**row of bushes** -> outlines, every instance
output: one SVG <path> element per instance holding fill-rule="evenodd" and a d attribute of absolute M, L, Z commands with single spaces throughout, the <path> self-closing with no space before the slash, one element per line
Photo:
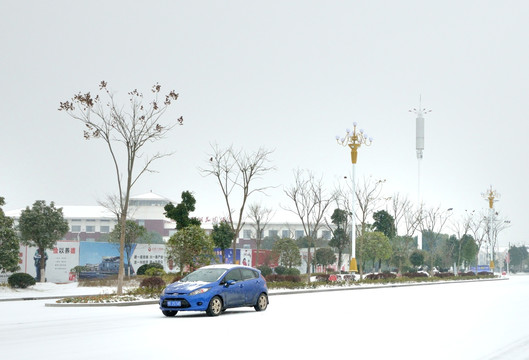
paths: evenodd
<path fill-rule="evenodd" d="M 301 276 L 299 275 L 286 275 L 272 274 L 265 277 L 265 278 L 268 283 L 273 282 L 293 282 L 298 283 L 296 282 L 301 282 Z"/>
<path fill-rule="evenodd" d="M 265 278 L 270 275 L 274 274 L 274 273 L 278 275 L 300 275 L 300 271 L 298 269 L 294 268 L 290 268 L 280 265 L 274 268 L 269 268 L 271 267 L 264 265 L 262 265 L 257 267 L 261 272 L 261 273 Z"/>
<path fill-rule="evenodd" d="M 148 277 L 142 279 L 139 285 L 139 292 L 150 292 L 157 291 L 166 286 L 166 282 L 163 277 L 168 278 L 160 264 L 152 263 L 143 265 L 138 270 L 138 275 L 147 275 Z M 279 266 L 275 268 L 275 275 L 271 268 L 264 266 L 258 267 L 267 281 L 271 286 L 275 288 L 285 284 L 297 284 L 304 283 L 298 269 L 293 269 Z M 8 285 L 13 288 L 25 288 L 36 284 L 35 280 L 31 275 L 24 273 L 14 273 L 8 279 Z M 396 274 L 387 272 L 388 273 L 376 273 L 366 275 L 364 279 L 369 281 L 384 280 L 390 280 L 398 278 Z M 424 272 L 408 272 L 401 275 L 405 278 L 428 278 L 428 274 Z M 316 278 L 316 283 L 325 283 L 329 282 L 329 274 L 314 274 Z M 449 278 L 454 277 L 453 273 L 447 272 L 437 273 L 434 276 L 438 278 Z M 476 275 L 480 277 L 491 277 L 495 275 L 490 272 L 480 272 Z M 466 277 L 476 276 L 475 272 L 471 272 L 459 273 L 459 276 Z M 177 276 L 172 278 L 168 283 L 179 281 L 183 276 Z M 293 286 L 287 286 L 289 289 Z"/>
<path fill-rule="evenodd" d="M 365 279 L 371 280 L 388 279 L 393 279 L 397 277 L 397 275 L 393 273 L 372 273 L 374 274 L 369 274 L 365 276 Z"/>
<path fill-rule="evenodd" d="M 477 276 L 493 276 L 495 275 L 491 272 L 488 272 L 484 271 L 483 272 L 479 272 L 478 271 Z M 461 276 L 476 276 L 476 274 L 474 272 L 470 271 L 469 272 L 461 273 L 458 274 Z"/>

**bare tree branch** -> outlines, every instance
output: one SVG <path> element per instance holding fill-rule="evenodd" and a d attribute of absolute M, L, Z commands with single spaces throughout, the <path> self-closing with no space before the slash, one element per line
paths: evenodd
<path fill-rule="evenodd" d="M 131 188 L 144 173 L 152 171 L 150 167 L 154 161 L 170 154 L 157 154 L 149 156 L 142 154 L 141 150 L 148 142 L 155 142 L 163 138 L 175 125 L 184 123 L 182 117 L 168 124 L 161 123 L 160 119 L 167 109 L 179 96 L 173 91 L 167 93 L 164 100 L 159 99 L 161 87 L 158 83 L 150 89 L 154 95 L 153 100 L 144 107 L 143 103 L 144 97 L 136 89 L 128 93 L 129 99 L 130 112 L 124 112 L 124 106 L 119 106 L 115 100 L 114 94 L 110 92 L 105 81 L 101 81 L 99 91 L 108 100 L 104 104 L 99 94 L 94 97 L 89 92 L 84 94 L 78 93 L 70 100 L 60 103 L 59 111 L 64 111 L 73 118 L 82 122 L 85 126 L 84 135 L 85 139 L 102 139 L 108 148 L 113 162 L 118 186 L 118 194 L 115 198 L 109 197 L 106 207 L 115 213 L 119 213 L 121 227 L 120 250 L 120 259 L 117 294 L 122 294 L 122 290 L 124 271 L 124 248 L 126 224 Z M 135 162 L 141 158 L 146 158 L 145 165 L 135 172 Z M 126 156 L 126 166 L 121 162 L 118 154 Z M 124 184 L 122 169 L 126 170 L 126 179 Z"/>
<path fill-rule="evenodd" d="M 207 168 L 199 168 L 199 171 L 205 176 L 214 176 L 221 189 L 228 212 L 228 221 L 235 233 L 235 237 L 233 240 L 233 250 L 235 255 L 236 247 L 236 243 L 241 229 L 244 225 L 243 217 L 247 199 L 253 194 L 257 192 L 263 193 L 273 186 L 254 187 L 255 181 L 262 179 L 264 175 L 276 169 L 268 164 L 273 150 L 269 150 L 262 147 L 256 152 L 251 153 L 247 153 L 241 150 L 235 150 L 232 145 L 227 148 L 219 148 L 216 144 L 212 146 L 213 153 L 208 154 L 209 159 Z M 235 197 L 239 199 L 238 213 L 236 215 L 235 204 L 236 204 Z"/>
<path fill-rule="evenodd" d="M 294 171 L 294 184 L 284 189 L 285 193 L 290 200 L 293 207 L 284 207 L 284 209 L 298 216 L 302 224 L 306 236 L 310 239 L 315 240 L 317 232 L 322 225 L 324 217 L 330 205 L 336 198 L 336 193 L 327 194 L 325 190 L 322 178 L 316 179 L 312 172 L 298 169 Z M 307 271 L 310 280 L 311 269 L 310 268 L 311 262 L 310 241 L 309 243 L 308 254 Z"/>

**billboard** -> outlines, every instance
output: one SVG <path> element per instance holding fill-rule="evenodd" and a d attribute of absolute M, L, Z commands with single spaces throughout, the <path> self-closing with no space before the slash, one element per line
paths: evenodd
<path fill-rule="evenodd" d="M 75 241 L 58 241 L 53 248 L 45 250 L 45 280 L 49 282 L 58 283 L 65 283 L 76 280 L 72 276 L 70 270 L 79 264 L 79 243 Z M 24 272 L 38 279 L 38 268 L 41 260 L 37 247 L 25 246 L 20 246 L 19 259 L 20 272 Z"/>
<path fill-rule="evenodd" d="M 119 252 L 119 244 L 115 243 L 101 242 L 81 242 L 80 249 L 79 265 L 83 266 L 87 269 L 79 274 L 81 279 L 98 278 L 103 278 L 118 274 L 120 257 Z M 142 265 L 150 263 L 159 263 L 163 265 L 165 270 L 169 271 L 165 258 L 165 244 L 132 244 L 124 254 L 125 275 L 133 275 L 137 273 L 138 268 Z M 129 260 L 129 253 L 130 255 L 130 263 Z"/>

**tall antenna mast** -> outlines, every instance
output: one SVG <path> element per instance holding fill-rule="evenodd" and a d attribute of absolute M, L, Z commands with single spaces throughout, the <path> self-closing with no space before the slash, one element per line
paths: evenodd
<path fill-rule="evenodd" d="M 422 203 L 420 187 L 421 171 L 421 162 L 423 158 L 424 142 L 424 115 L 432 111 L 422 107 L 422 97 L 420 94 L 419 101 L 419 107 L 408 111 L 417 114 L 416 121 L 416 152 L 418 163 L 417 199 L 418 205 L 421 212 L 422 210 Z M 422 234 L 423 233 L 419 232 L 418 239 L 418 248 L 422 250 Z"/>

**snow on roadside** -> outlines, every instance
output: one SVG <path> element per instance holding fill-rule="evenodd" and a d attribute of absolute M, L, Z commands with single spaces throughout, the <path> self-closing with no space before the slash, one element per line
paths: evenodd
<path fill-rule="evenodd" d="M 45 282 L 47 283 L 38 283 L 25 289 L 13 289 L 8 286 L 0 286 L 0 301 L 29 298 L 51 298 L 68 297 L 88 295 L 94 295 L 113 294 L 116 290 L 116 286 L 98 287 L 92 287 L 78 286 L 78 282 L 60 284 Z M 422 284 L 424 285 L 433 283 L 410 283 L 366 284 L 355 284 L 339 286 L 323 286 L 313 289 L 269 289 L 269 295 L 278 294 L 298 293 L 311 292 L 316 292 L 328 290 L 332 290 L 360 288 L 368 288 L 391 287 L 417 285 Z M 487 279 L 477 280 L 482 281 Z"/>
<path fill-rule="evenodd" d="M 78 283 L 74 283 L 58 284 L 46 282 L 47 283 L 37 283 L 34 285 L 24 289 L 14 289 L 7 286 L 0 286 L 0 301 L 3 300 L 21 298 L 32 298 L 51 297 L 58 296 L 56 297 L 83 295 L 89 295 L 112 294 L 117 289 L 114 287 L 86 287 L 78 286 Z"/>

